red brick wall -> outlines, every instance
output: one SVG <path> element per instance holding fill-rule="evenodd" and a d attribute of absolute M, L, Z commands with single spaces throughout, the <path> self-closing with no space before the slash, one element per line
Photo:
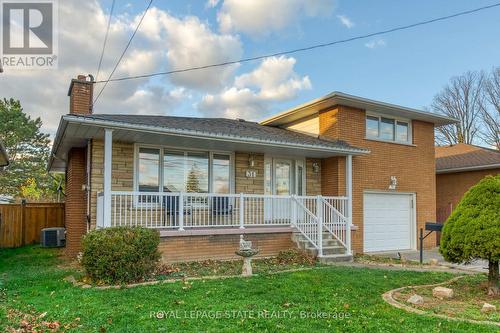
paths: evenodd
<path fill-rule="evenodd" d="M 436 211 L 434 145 L 434 129 L 433 124 L 419 121 L 412 121 L 413 137 L 413 145 L 406 145 L 376 141 L 365 139 L 365 110 L 342 106 L 337 106 L 320 112 L 320 135 L 324 137 L 344 140 L 353 145 L 369 149 L 371 153 L 367 155 L 353 157 L 353 222 L 359 229 L 352 234 L 353 249 L 357 252 L 363 252 L 363 190 L 374 190 L 387 191 L 390 181 L 390 176 L 396 176 L 398 181 L 397 192 L 409 192 L 416 193 L 417 222 L 417 230 L 424 225 L 426 221 L 435 221 Z M 345 195 L 345 157 L 335 157 L 323 160 L 322 177 L 322 190 L 325 195 Z M 432 247 L 435 243 L 435 234 L 426 239 L 424 247 Z"/>
<path fill-rule="evenodd" d="M 87 229 L 86 216 L 86 193 L 82 187 L 86 182 L 86 148 L 72 148 L 68 155 L 68 161 L 66 175 L 66 186 L 65 191 L 66 195 L 65 210 L 66 240 L 66 254 L 72 257 L 76 256 L 81 249 L 81 237 L 85 234 Z"/>
<path fill-rule="evenodd" d="M 69 94 L 70 96 L 70 114 L 88 114 L 92 113 L 91 107 L 92 103 L 93 95 L 93 83 L 89 81 L 86 81 L 86 77 L 80 74 L 77 79 L 72 80 Z"/>
<path fill-rule="evenodd" d="M 160 251 L 162 254 L 162 260 L 165 262 L 194 261 L 211 259 L 218 260 L 231 259 L 240 258 L 234 253 L 239 247 L 239 235 L 235 234 L 233 235 L 173 236 L 161 238 Z M 259 254 L 255 257 L 264 257 L 277 255 L 281 251 L 296 247 L 292 240 L 292 233 L 284 232 L 286 233 L 273 233 L 245 234 L 245 240 L 253 241 L 252 245 L 260 250 Z"/>
<path fill-rule="evenodd" d="M 436 175 L 436 205 L 440 222 L 444 222 L 454 208 L 456 207 L 463 196 L 468 189 L 479 182 L 480 180 L 489 175 L 496 175 L 500 174 L 500 168 L 495 169 L 484 170 L 439 174 Z"/>

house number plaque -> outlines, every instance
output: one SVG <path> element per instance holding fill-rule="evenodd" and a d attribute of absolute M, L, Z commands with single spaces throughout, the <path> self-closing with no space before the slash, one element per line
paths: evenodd
<path fill-rule="evenodd" d="M 245 174 L 247 178 L 256 178 L 257 174 L 257 171 L 255 170 L 246 170 Z"/>

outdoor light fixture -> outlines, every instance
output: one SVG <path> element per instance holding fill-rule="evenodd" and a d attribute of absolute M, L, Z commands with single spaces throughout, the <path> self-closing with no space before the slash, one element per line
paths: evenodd
<path fill-rule="evenodd" d="M 318 162 L 314 162 L 312 165 L 312 168 L 314 173 L 318 173 L 320 169 L 320 167 Z"/>
<path fill-rule="evenodd" d="M 397 186 L 397 178 L 396 176 L 392 176 L 391 175 L 390 180 L 389 190 L 395 190 Z"/>
<path fill-rule="evenodd" d="M 255 161 L 253 155 L 250 155 L 248 162 L 249 167 L 253 168 L 255 165 Z"/>

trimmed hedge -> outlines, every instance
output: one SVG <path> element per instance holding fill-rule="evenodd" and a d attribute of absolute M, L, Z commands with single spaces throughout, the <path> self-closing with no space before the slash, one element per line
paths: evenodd
<path fill-rule="evenodd" d="M 104 229 L 94 230 L 88 233 L 83 240 L 83 250 L 81 259 L 81 263 L 87 274 L 94 282 L 111 284 L 116 283 L 127 283 L 140 281 L 149 277 L 153 272 L 161 256 L 158 250 L 160 240 L 158 231 L 140 227 L 114 227 Z"/>

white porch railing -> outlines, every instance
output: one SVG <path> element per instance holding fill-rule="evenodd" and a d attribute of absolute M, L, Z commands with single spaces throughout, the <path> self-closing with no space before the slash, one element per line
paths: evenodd
<path fill-rule="evenodd" d="M 97 202 L 97 227 L 122 226 L 141 226 L 150 228 L 183 230 L 189 228 L 230 227 L 237 227 L 241 228 L 257 226 L 293 226 L 312 243 L 321 256 L 323 232 L 328 232 L 340 242 L 350 252 L 350 241 L 348 237 L 349 220 L 346 216 L 348 199 L 344 197 L 310 196 L 287 196 L 244 194 L 182 193 L 158 193 L 111 191 L 111 206 L 110 219 L 106 221 L 103 207 L 104 203 L 103 196 L 99 194 Z"/>

